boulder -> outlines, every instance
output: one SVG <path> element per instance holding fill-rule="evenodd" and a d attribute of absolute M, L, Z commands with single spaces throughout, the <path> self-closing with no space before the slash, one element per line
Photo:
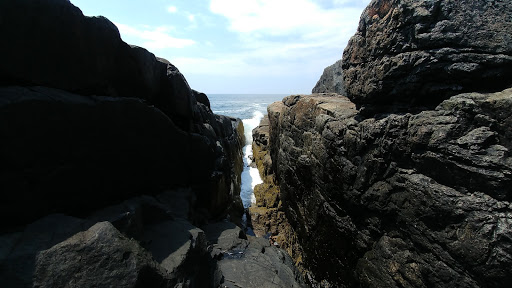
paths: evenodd
<path fill-rule="evenodd" d="M 270 132 L 270 148 L 273 166 L 280 189 L 279 195 L 288 221 L 296 233 L 304 253 L 304 263 L 315 282 L 329 283 L 337 287 L 349 286 L 380 287 L 504 287 L 512 278 L 512 273 L 504 268 L 511 264 L 512 254 L 510 220 L 512 213 L 512 166 L 510 132 L 512 104 L 512 88 L 494 93 L 468 93 L 456 95 L 442 102 L 433 110 L 427 110 L 417 114 L 392 114 L 378 118 L 365 119 L 348 99 L 334 95 L 319 94 L 310 96 L 294 95 L 269 106 Z"/>
<path fill-rule="evenodd" d="M 211 256 L 218 260 L 218 270 L 221 276 L 221 287 L 228 287 L 305 287 L 303 278 L 294 265 L 292 260 L 285 251 L 270 244 L 267 239 L 248 236 L 238 227 L 231 223 L 227 222 L 220 222 L 207 225 L 203 229 L 209 242 L 212 246 Z"/>
<path fill-rule="evenodd" d="M 350 40 L 343 54 L 343 81 L 347 96 L 355 103 L 366 108 L 375 113 L 392 109 L 400 111 L 411 111 L 416 108 L 411 106 L 432 108 L 451 96 L 465 92 L 480 92 L 499 91 L 512 86 L 512 5 L 510 1 L 471 1 L 448 0 L 450 1 L 373 0 L 362 14 L 357 32 Z"/>
<path fill-rule="evenodd" d="M 37 254 L 34 281 L 34 287 L 159 287 L 172 287 L 165 271 L 157 263 L 153 261 L 149 253 L 145 252 L 135 241 L 127 239 L 108 222 L 99 222 L 86 231 L 81 232 L 66 240 L 52 247 Z"/>
<path fill-rule="evenodd" d="M 29 225 L 22 232 L 4 233 L 0 234 L 0 279 L 3 287 L 33 287 L 33 279 L 36 266 L 36 257 L 39 252 L 46 250 L 82 231 L 86 230 L 94 224 L 88 221 L 60 214 L 51 214 Z"/>
<path fill-rule="evenodd" d="M 343 80 L 342 73 L 343 75 L 342 66 L 342 60 L 338 60 L 337 62 L 332 65 L 325 68 L 322 75 L 315 86 L 312 90 L 312 93 L 336 93 L 341 95 L 345 95 L 345 89 L 343 85 Z"/>

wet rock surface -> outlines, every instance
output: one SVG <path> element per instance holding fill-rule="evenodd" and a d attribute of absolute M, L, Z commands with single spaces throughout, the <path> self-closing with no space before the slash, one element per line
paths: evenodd
<path fill-rule="evenodd" d="M 501 287 L 511 280 L 512 275 L 506 267 L 510 266 L 512 252 L 510 227 L 512 212 L 511 201 L 512 161 L 510 154 L 510 110 L 512 103 L 512 89 L 490 94 L 472 93 L 456 95 L 442 102 L 436 109 L 414 114 L 391 114 L 377 118 L 365 119 L 347 98 L 325 94 L 291 96 L 269 106 L 271 159 L 280 188 L 279 194 L 287 219 L 297 234 L 304 253 L 304 265 L 311 270 L 316 283 L 323 281 L 322 285 L 378 287 Z"/>
<path fill-rule="evenodd" d="M 412 106 L 433 108 L 448 97 L 465 92 L 495 92 L 510 87 L 512 55 L 512 4 L 508 1 L 441 1 L 373 0 L 362 14 L 357 32 L 351 39 L 343 54 L 343 80 L 347 95 L 353 102 L 368 109 L 368 113 L 388 110 L 393 106 L 395 110 L 410 111 Z"/>

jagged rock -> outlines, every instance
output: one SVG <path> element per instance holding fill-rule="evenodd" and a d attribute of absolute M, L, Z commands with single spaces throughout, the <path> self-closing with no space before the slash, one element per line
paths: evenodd
<path fill-rule="evenodd" d="M 512 273 L 505 268 L 512 264 L 511 226 L 512 206 L 512 159 L 509 152 L 511 148 L 512 89 L 489 94 L 472 93 L 456 95 L 444 101 L 434 110 L 429 110 L 416 114 L 392 114 L 378 118 L 363 119 L 348 98 L 330 97 L 324 94 L 309 96 L 291 96 L 269 106 L 271 156 L 274 170 L 280 187 L 280 196 L 287 219 L 297 233 L 304 252 L 304 262 L 314 279 L 337 286 L 392 287 L 502 287 L 512 280 Z"/>
<path fill-rule="evenodd" d="M 138 245 L 135 241 L 127 239 L 108 222 L 99 222 L 86 231 L 77 234 L 67 240 L 37 254 L 34 276 L 34 287 L 160 287 L 172 287 L 166 272 L 157 263 L 152 260 L 151 256 Z"/>
<path fill-rule="evenodd" d="M 357 104 L 363 106 L 373 112 L 389 110 L 394 105 L 394 110 L 411 111 L 413 106 L 425 106 L 433 108 L 448 97 L 464 92 L 499 91 L 512 85 L 512 3 L 508 1 L 487 1 L 451 0 L 447 1 L 377 0 L 373 0 L 363 12 L 357 32 L 351 39 L 343 54 L 343 78 L 347 96 Z"/>
<path fill-rule="evenodd" d="M 312 90 L 312 93 L 336 93 L 341 95 L 345 95 L 345 89 L 343 85 L 343 80 L 342 73 L 343 75 L 342 66 L 342 60 L 338 60 L 337 62 L 332 65 L 325 68 L 322 75 L 315 86 Z"/>

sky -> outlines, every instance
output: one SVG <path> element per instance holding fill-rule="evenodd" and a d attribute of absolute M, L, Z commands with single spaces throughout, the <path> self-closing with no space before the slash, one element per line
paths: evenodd
<path fill-rule="evenodd" d="M 371 0 L 70 0 L 87 16 L 105 16 L 117 26 L 124 41 L 130 44 L 144 47 L 158 57 L 164 58 L 174 64 L 186 78 L 189 84 L 193 89 L 210 94 L 309 94 L 322 74 L 324 68 L 339 60 L 348 41 L 357 29 L 360 15 Z"/>

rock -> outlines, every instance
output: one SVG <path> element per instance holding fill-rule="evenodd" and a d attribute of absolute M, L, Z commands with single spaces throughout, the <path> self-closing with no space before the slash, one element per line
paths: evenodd
<path fill-rule="evenodd" d="M 343 80 L 347 95 L 352 101 L 374 113 L 392 109 L 407 112 L 422 106 L 433 108 L 448 97 L 465 92 L 474 92 L 499 91 L 512 85 L 512 21 L 512 5 L 510 1 L 441 1 L 373 0 L 362 14 L 357 32 L 351 39 L 343 54 Z"/>
<path fill-rule="evenodd" d="M 208 183 L 210 178 L 209 172 L 193 166 L 201 160 L 192 149 L 202 139 L 194 139 L 179 129 L 160 111 L 135 98 L 118 98 L 95 96 L 82 96 L 59 90 L 41 87 L 0 87 L 0 138 L 5 139 L 0 145 L 0 188 L 5 194 L 0 209 L 3 221 L 3 227 L 26 223 L 54 211 L 69 213 L 76 216 L 85 215 L 89 212 L 117 201 L 124 200 L 139 194 L 155 194 L 177 185 L 190 185 L 191 181 Z M 8 215 L 18 215 L 14 219 Z"/>
<path fill-rule="evenodd" d="M 312 278 L 312 284 L 320 283 L 341 287 L 363 286 L 368 287 L 502 287 L 512 279 L 512 274 L 506 269 L 511 263 L 512 247 L 509 240 L 512 236 L 510 231 L 512 167 L 510 132 L 512 104 L 512 88 L 488 94 L 474 93 L 459 94 L 444 101 L 433 110 L 427 110 L 417 114 L 392 114 L 366 119 L 360 116 L 353 103 L 342 97 L 329 97 L 324 94 L 291 96 L 269 106 L 270 134 L 269 140 L 273 169 L 280 187 L 279 195 L 286 218 L 297 235 L 304 253 L 303 263 Z"/>
<path fill-rule="evenodd" d="M 343 80 L 342 73 L 343 75 L 342 66 L 342 62 L 343 61 L 339 60 L 332 65 L 325 68 L 322 75 L 315 86 L 312 90 L 312 93 L 336 93 L 341 95 L 345 95 L 345 89 L 343 85 Z"/>
<path fill-rule="evenodd" d="M 29 225 L 21 232 L 7 233 L 0 234 L 0 279 L 3 287 L 33 287 L 33 278 L 36 265 L 36 257 L 39 252 L 46 250 L 79 232 L 88 229 L 93 223 L 80 219 L 59 214 L 52 214 L 41 219 Z"/>
<path fill-rule="evenodd" d="M 148 101 L 157 107 L 173 120 L 175 124 L 185 131 L 189 131 L 193 116 L 194 96 L 184 77 L 177 68 L 164 59 L 158 58 L 143 48 L 126 44 L 121 39 L 117 27 L 105 17 L 85 17 L 79 9 L 66 0 L 46 0 L 37 2 L 26 0 L 7 0 L 0 3 L 0 31 L 8 45 L 0 46 L 0 55 L 10 55 L 2 58 L 3 65 L 0 69 L 1 85 L 45 86 L 64 90 L 83 95 L 96 95 L 139 98 Z"/>
<path fill-rule="evenodd" d="M 194 96 L 197 101 L 198 102 L 202 104 L 211 109 L 210 104 L 210 102 L 208 98 L 204 93 L 193 90 Z"/>
<path fill-rule="evenodd" d="M 246 236 L 244 232 L 238 227 L 228 222 L 219 222 L 203 227 L 208 240 L 212 245 L 212 256 L 219 260 L 218 263 L 219 270 L 222 275 L 221 287 L 305 287 L 303 278 L 294 266 L 292 261 L 285 251 L 270 245 L 267 239 Z"/>
<path fill-rule="evenodd" d="M 222 254 L 227 253 L 235 249 L 245 249 L 247 245 L 247 238 L 245 234 L 241 229 L 241 228 L 230 222 L 217 222 L 219 223 L 210 224 L 204 227 L 203 228 L 207 238 L 208 242 L 213 245 L 213 249 L 212 256 L 217 257 L 222 257 Z"/>
<path fill-rule="evenodd" d="M 0 281 L 8 287 L 31 287 L 39 285 L 37 281 L 42 281 L 41 287 L 81 287 L 97 283 L 88 279 L 88 275 L 78 274 L 72 277 L 81 278 L 74 284 L 53 283 L 49 278 L 46 266 L 51 266 L 52 273 L 66 275 L 76 273 L 77 269 L 93 274 L 104 268 L 105 275 L 98 278 L 124 274 L 124 269 L 140 269 L 131 264 L 127 265 L 113 264 L 107 267 L 88 267 L 87 260 L 81 262 L 71 261 L 68 266 L 62 258 L 56 260 L 55 257 L 67 257 L 82 259 L 89 257 L 102 257 L 116 261 L 121 246 L 127 248 L 129 253 L 144 255 L 140 261 L 149 263 L 151 269 L 141 268 L 141 272 L 131 271 L 125 272 L 143 275 L 148 272 L 150 277 L 139 279 L 136 285 L 151 287 L 160 283 L 166 287 L 175 287 L 175 285 L 187 285 L 187 287 L 218 287 L 221 281 L 215 260 L 210 256 L 204 232 L 186 220 L 169 212 L 168 201 L 176 199 L 176 192 L 170 191 L 154 197 L 146 196 L 131 198 L 118 205 L 111 206 L 95 212 L 85 220 L 57 214 L 48 216 L 27 226 L 24 231 L 4 234 L 0 236 Z M 89 237 L 91 233 L 105 236 L 98 244 L 95 237 Z M 161 274 L 163 278 L 155 285 L 154 273 Z M 47 257 L 40 261 L 39 256 Z M 81 241 L 87 244 L 76 244 Z M 67 281 L 63 278 L 57 281 Z M 99 224 L 102 228 L 96 229 Z M 43 268 L 36 266 L 41 264 Z"/>
<path fill-rule="evenodd" d="M 168 221 L 147 226 L 144 233 L 142 243 L 145 243 L 144 247 L 150 252 L 153 257 L 167 272 L 171 274 L 173 279 L 177 279 L 181 283 L 185 283 L 191 287 L 218 287 L 220 280 L 215 279 L 215 274 L 216 264 L 210 256 L 207 247 L 207 241 L 204 232 L 187 221 L 182 219 L 177 219 L 172 221 Z"/>
<path fill-rule="evenodd" d="M 269 244 L 268 240 L 261 238 L 254 238 L 250 236 L 249 246 L 241 252 L 243 256 L 237 257 L 229 257 L 225 258 L 219 262 L 219 267 L 224 276 L 223 287 L 306 287 L 299 273 L 295 268 L 291 259 L 286 252 Z"/>
<path fill-rule="evenodd" d="M 275 178 L 275 174 L 270 155 L 270 124 L 268 115 L 265 115 L 258 126 L 253 131 L 253 141 L 252 145 L 254 158 L 254 162 L 258 169 L 264 183 L 254 186 L 254 193 L 256 200 L 256 205 L 249 207 L 249 224 L 257 236 L 268 238 L 285 250 L 292 259 L 295 266 L 304 274 L 305 270 L 302 261 L 302 249 L 298 243 L 297 235 L 288 222 L 282 207 L 279 185 Z"/>
<path fill-rule="evenodd" d="M 102 222 L 96 224 L 86 231 L 77 234 L 67 240 L 39 253 L 36 258 L 36 263 L 34 283 L 34 287 L 139 287 L 143 285 L 147 287 L 169 287 L 170 284 L 165 271 L 160 268 L 157 263 L 152 260 L 150 255 L 141 248 L 135 241 L 127 239 L 108 222 Z"/>
<path fill-rule="evenodd" d="M 204 212 L 194 213 L 194 221 L 206 222 L 208 218 L 222 218 L 229 214 L 242 215 L 242 206 L 239 191 L 242 166 L 242 136 L 237 134 L 241 124 L 239 120 L 212 114 L 206 95 L 193 92 L 179 70 L 165 59 L 158 58 L 143 48 L 123 43 L 116 27 L 105 17 L 86 17 L 67 0 L 19 1 L 8 0 L 0 3 L 0 31 L 9 45 L 0 46 L 0 55 L 4 55 L 0 72 L 0 137 L 7 140 L 0 143 L 0 190 L 5 191 L 6 199 L 0 205 L 0 217 L 18 213 L 20 217 L 1 217 L 10 223 L 4 227 L 27 224 L 46 214 L 58 212 L 81 216 L 100 208 L 142 194 L 154 195 L 178 187 L 188 187 L 196 200 L 192 205 L 192 210 Z M 88 195 L 79 201 L 76 195 Z"/>

